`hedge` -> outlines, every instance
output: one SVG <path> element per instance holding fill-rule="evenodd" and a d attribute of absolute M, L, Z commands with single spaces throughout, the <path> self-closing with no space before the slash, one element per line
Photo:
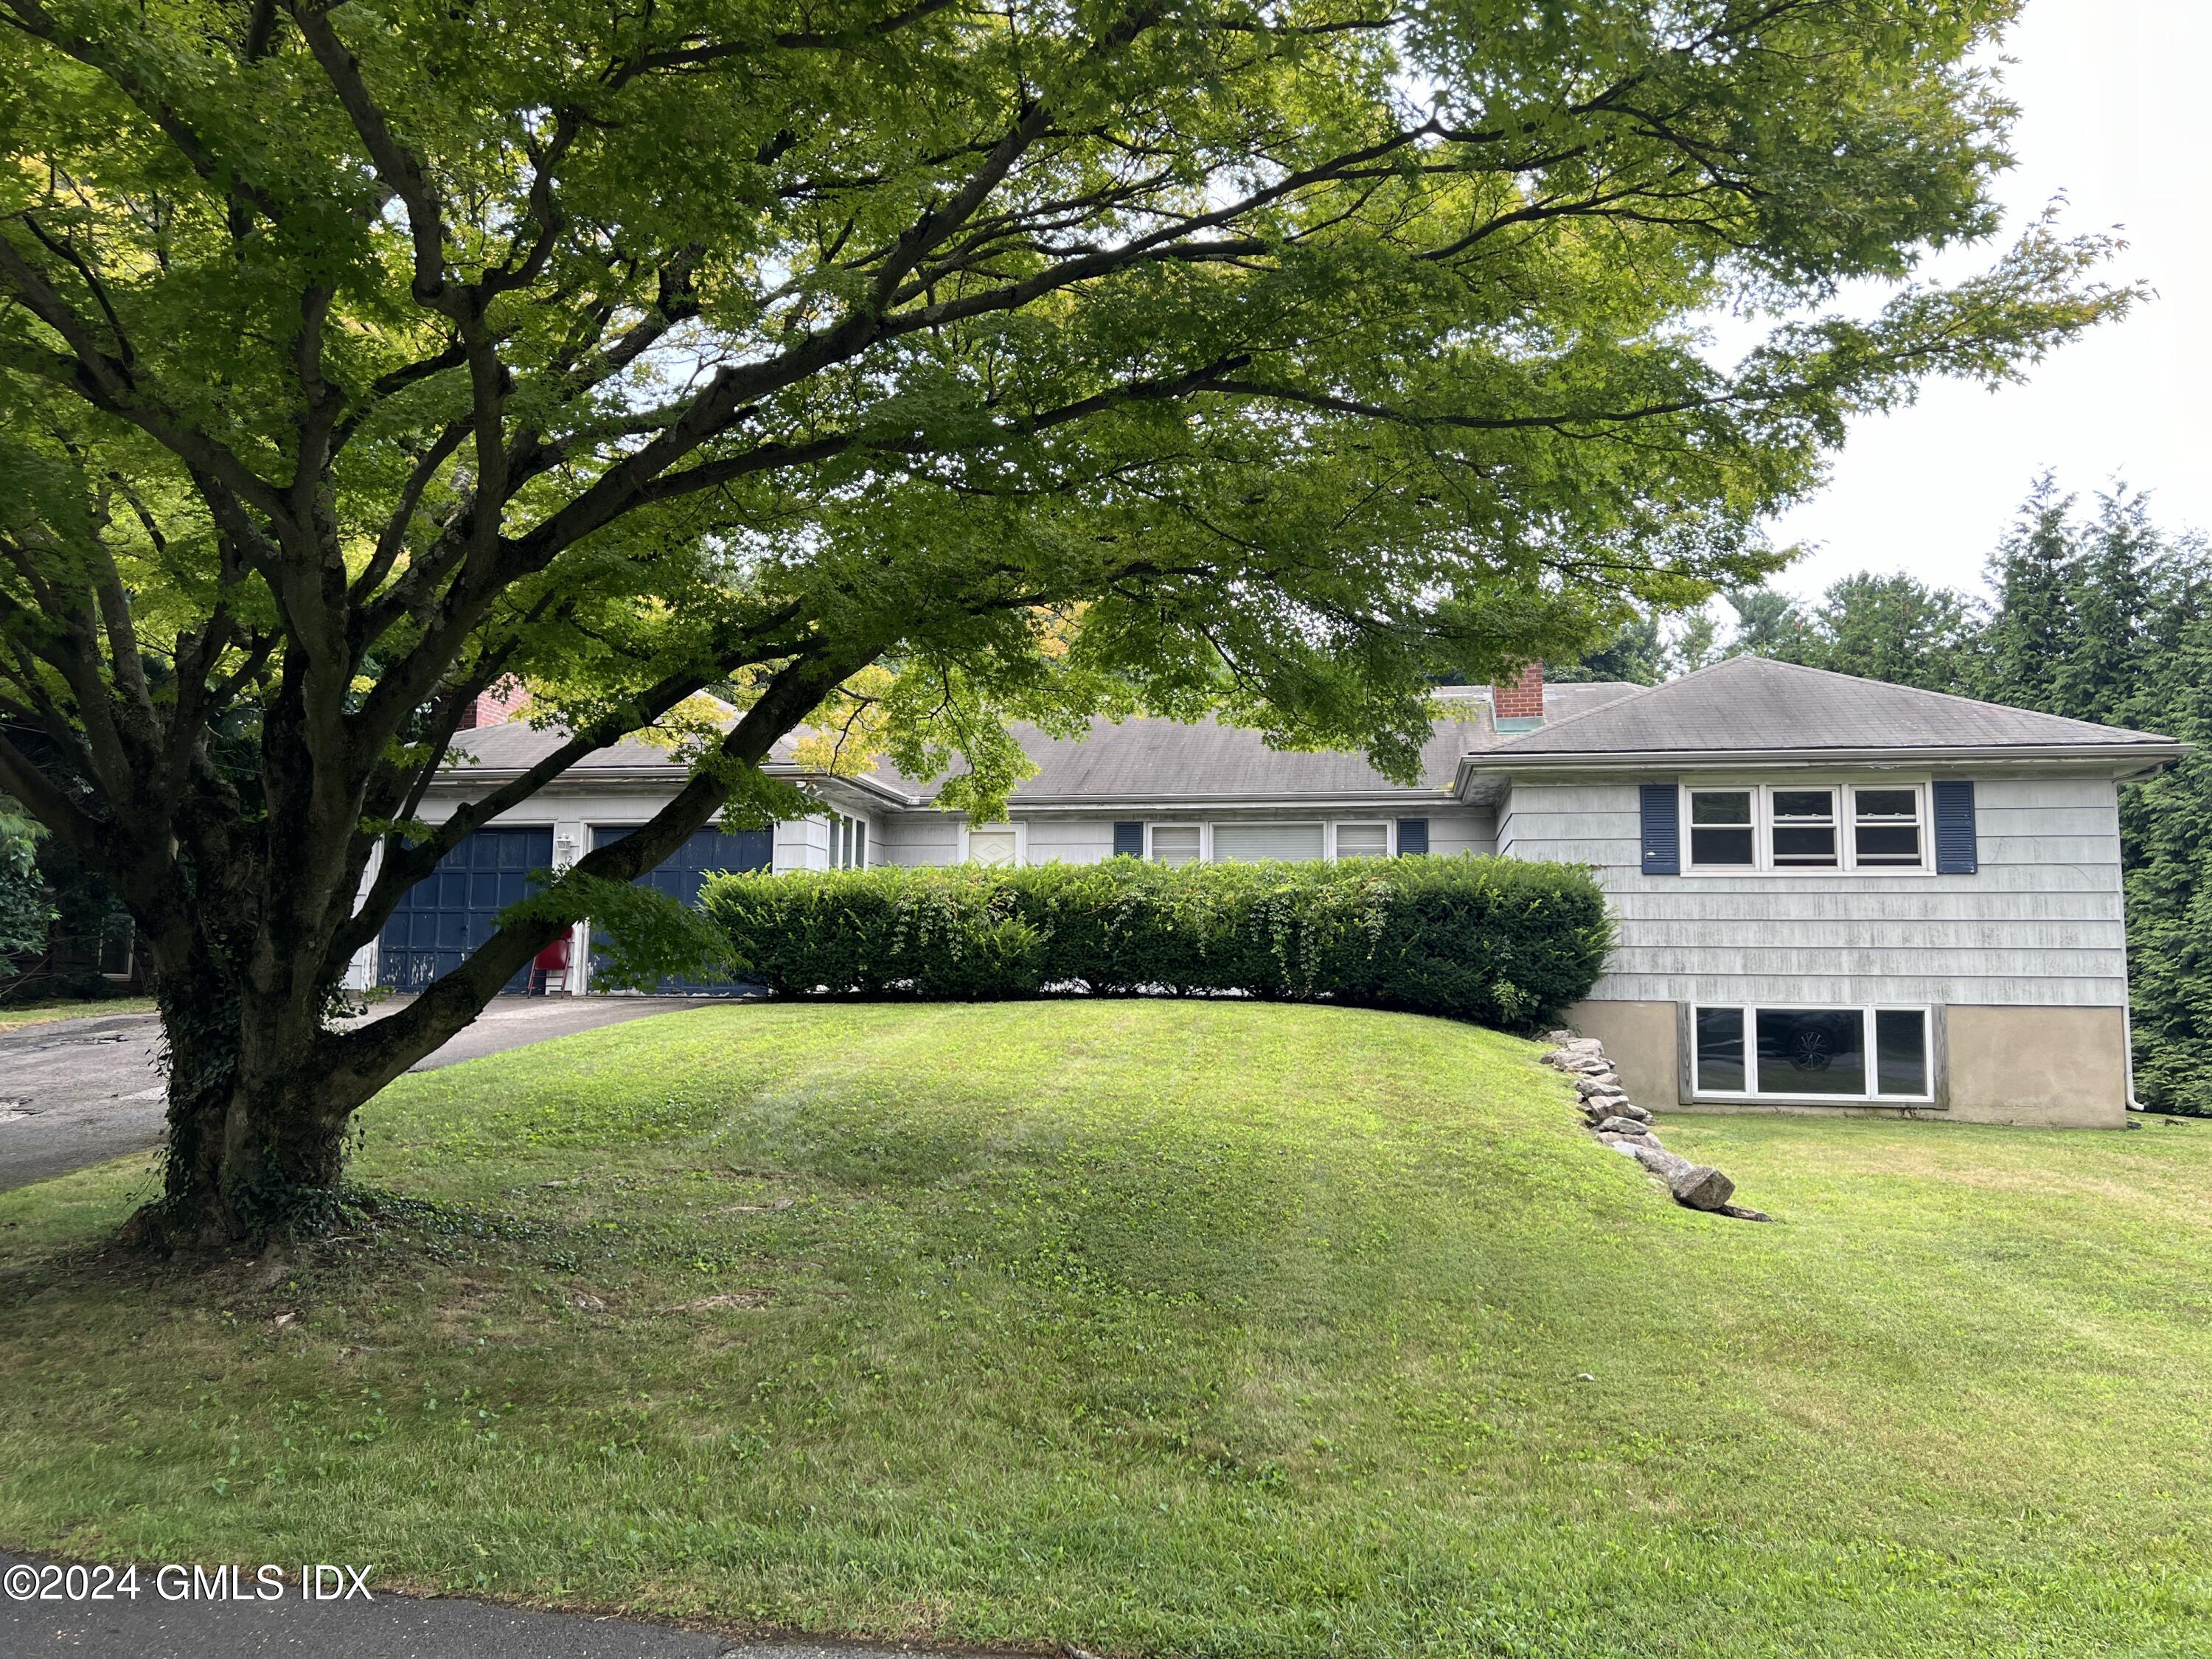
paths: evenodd
<path fill-rule="evenodd" d="M 1276 1000 L 1324 1000 L 1449 1016 L 1511 1029 L 1552 1019 L 1593 986 L 1612 940 L 1602 892 L 1583 867 L 1499 858 L 1419 856 L 1387 860 L 1166 866 L 1122 856 L 1090 866 L 905 867 L 827 872 L 726 874 L 708 883 L 702 901 L 729 945 L 731 967 L 781 995 L 975 1000 L 1065 994 L 1242 994 Z"/>

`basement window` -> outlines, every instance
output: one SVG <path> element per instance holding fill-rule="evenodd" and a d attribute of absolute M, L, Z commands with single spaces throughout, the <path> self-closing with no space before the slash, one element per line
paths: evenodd
<path fill-rule="evenodd" d="M 1704 1005 L 1692 1008 L 1692 1094 L 1806 1101 L 1926 1102 L 1932 1098 L 1929 1012 L 1923 1007 L 1808 1007 Z"/>

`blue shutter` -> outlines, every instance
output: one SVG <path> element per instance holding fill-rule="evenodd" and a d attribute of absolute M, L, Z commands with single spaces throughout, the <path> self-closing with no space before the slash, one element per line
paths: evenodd
<path fill-rule="evenodd" d="M 1397 821 L 1397 852 L 1400 856 L 1427 854 L 1430 846 L 1429 819 L 1423 818 L 1401 818 Z"/>
<path fill-rule="evenodd" d="M 1973 782 L 1967 780 L 1945 780 L 1934 782 L 1934 838 L 1938 873 L 1976 873 L 1978 870 L 1978 845 Z"/>
<path fill-rule="evenodd" d="M 1144 856 L 1144 824 L 1142 821 L 1115 821 L 1113 827 L 1113 855 L 1117 856 L 1130 856 L 1140 858 Z"/>
<path fill-rule="evenodd" d="M 1679 791 L 1675 783 L 1671 782 L 1640 785 L 1641 840 L 1641 869 L 1644 874 L 1678 875 L 1680 868 Z"/>

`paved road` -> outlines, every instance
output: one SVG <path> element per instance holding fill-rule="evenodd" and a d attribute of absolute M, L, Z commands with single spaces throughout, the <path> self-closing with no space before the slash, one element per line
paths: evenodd
<path fill-rule="evenodd" d="M 314 1656 L 314 1659 L 877 1659 L 884 1651 L 803 1643 L 732 1644 L 711 1635 L 628 1620 L 516 1610 L 459 1599 L 418 1599 L 378 1593 L 371 1601 L 301 1602 L 295 1592 L 280 1601 L 168 1602 L 153 1591 L 148 1569 L 140 1569 L 140 1595 L 94 1604 L 0 1599 L 0 1654 L 27 1659 L 230 1659 L 230 1656 Z M 0 1551 L 0 1577 L 32 1559 Z"/>
<path fill-rule="evenodd" d="M 0 1191 L 155 1146 L 164 1129 L 164 1093 L 156 1064 L 161 1048 L 158 1024 L 151 1014 L 132 1014 L 51 1022 L 0 1035 Z M 612 997 L 499 998 L 470 1026 L 411 1069 L 426 1070 L 644 1016 L 701 1006 L 702 998 Z M 402 1005 L 396 1002 L 378 1008 L 370 1018 L 380 1018 Z"/>

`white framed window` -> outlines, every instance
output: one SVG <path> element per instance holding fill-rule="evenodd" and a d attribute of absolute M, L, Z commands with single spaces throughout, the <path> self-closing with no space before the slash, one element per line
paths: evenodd
<path fill-rule="evenodd" d="M 1806 872 L 1923 872 L 1928 869 L 1927 787 L 1923 781 L 1869 782 L 1807 781 L 1778 784 L 1688 783 L 1682 787 L 1682 819 L 1686 828 L 1685 874 L 1770 874 Z"/>
<path fill-rule="evenodd" d="M 1148 827 L 1150 860 L 1172 866 L 1188 864 L 1200 860 L 1202 848 L 1202 826 L 1193 823 L 1154 823 Z"/>
<path fill-rule="evenodd" d="M 1358 857 L 1389 857 L 1390 853 L 1391 827 L 1388 822 L 1340 823 L 1334 826 L 1334 855 L 1339 860 Z"/>
<path fill-rule="evenodd" d="M 1934 1099 L 1930 1016 L 1926 1006 L 1870 1005 L 1838 1006 L 1700 1004 L 1691 1008 L 1692 1096 L 1777 1100 L 1924 1103 Z"/>
<path fill-rule="evenodd" d="M 1924 792 L 1917 787 L 1856 786 L 1852 790 L 1850 854 L 1857 868 L 1895 867 L 1917 869 L 1923 866 L 1926 837 L 1923 811 Z"/>
<path fill-rule="evenodd" d="M 866 820 L 832 812 L 827 815 L 830 844 L 830 867 L 842 869 L 864 869 L 868 867 L 868 825 Z"/>
<path fill-rule="evenodd" d="M 1211 861 L 1318 860 L 1324 856 L 1324 825 L 1321 823 L 1243 822 L 1214 823 L 1212 827 Z"/>
<path fill-rule="evenodd" d="M 966 830 L 963 861 L 995 866 L 1009 866 L 1021 864 L 1024 839 L 1020 824 L 969 825 Z"/>

